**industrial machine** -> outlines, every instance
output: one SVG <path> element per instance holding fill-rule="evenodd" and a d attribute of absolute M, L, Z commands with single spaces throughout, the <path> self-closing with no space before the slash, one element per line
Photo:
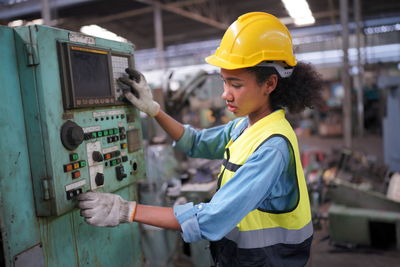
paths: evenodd
<path fill-rule="evenodd" d="M 125 74 L 125 68 L 134 66 L 134 48 L 132 44 L 116 42 L 45 26 L 33 25 L 15 28 L 0 27 L 0 109 L 2 138 L 0 142 L 1 159 L 0 180 L 1 266 L 58 266 L 138 266 L 142 263 L 138 225 L 134 223 L 112 228 L 93 227 L 85 223 L 76 208 L 76 196 L 89 190 L 117 193 L 126 199 L 136 200 L 136 182 L 145 177 L 144 154 L 140 118 L 138 110 L 124 102 L 123 94 L 115 80 Z"/>

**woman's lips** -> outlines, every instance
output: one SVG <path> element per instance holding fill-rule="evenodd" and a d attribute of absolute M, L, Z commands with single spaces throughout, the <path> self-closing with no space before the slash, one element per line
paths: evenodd
<path fill-rule="evenodd" d="M 227 104 L 227 107 L 230 112 L 235 112 L 238 108 L 236 106 L 229 104 Z"/>

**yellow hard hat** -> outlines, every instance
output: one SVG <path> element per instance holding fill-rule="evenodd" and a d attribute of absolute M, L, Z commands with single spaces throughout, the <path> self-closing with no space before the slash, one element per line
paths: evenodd
<path fill-rule="evenodd" d="M 241 16 L 234 22 L 230 26 L 226 31 L 219 46 L 214 54 L 205 59 L 207 63 L 225 69 L 234 69 L 250 67 L 254 66 L 264 61 L 284 61 L 288 66 L 296 66 L 296 60 L 293 54 L 292 39 L 287 27 L 277 18 L 270 14 L 262 12 L 251 12 Z"/>

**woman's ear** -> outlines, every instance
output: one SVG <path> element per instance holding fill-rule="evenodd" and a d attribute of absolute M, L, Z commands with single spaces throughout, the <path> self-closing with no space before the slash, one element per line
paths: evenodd
<path fill-rule="evenodd" d="M 263 87 L 264 90 L 264 94 L 268 95 L 271 94 L 272 91 L 275 90 L 276 87 L 278 82 L 278 76 L 276 74 L 272 74 L 264 83 Z"/>

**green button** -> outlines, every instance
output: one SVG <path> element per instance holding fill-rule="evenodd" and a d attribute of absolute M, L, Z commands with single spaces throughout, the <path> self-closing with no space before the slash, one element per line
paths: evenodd
<path fill-rule="evenodd" d="M 118 128 L 114 128 L 114 134 L 118 134 L 119 133 L 119 129 Z"/>
<path fill-rule="evenodd" d="M 84 161 L 80 161 L 80 166 L 81 168 L 86 166 L 86 162 Z"/>
<path fill-rule="evenodd" d="M 97 138 L 97 133 L 96 132 L 92 132 L 92 134 L 91 132 L 92 138 Z"/>
<path fill-rule="evenodd" d="M 70 159 L 71 161 L 75 161 L 79 159 L 79 157 L 77 153 L 74 153 L 70 155 Z"/>
<path fill-rule="evenodd" d="M 101 131 L 97 132 L 97 136 L 100 137 L 104 136 L 103 135 L 103 133 L 104 132 Z"/>
<path fill-rule="evenodd" d="M 113 166 L 117 164 L 117 161 L 116 160 L 112 160 L 111 162 L 111 166 Z"/>
<path fill-rule="evenodd" d="M 103 130 L 103 136 L 107 136 L 109 133 L 109 131 L 107 130 Z"/>

